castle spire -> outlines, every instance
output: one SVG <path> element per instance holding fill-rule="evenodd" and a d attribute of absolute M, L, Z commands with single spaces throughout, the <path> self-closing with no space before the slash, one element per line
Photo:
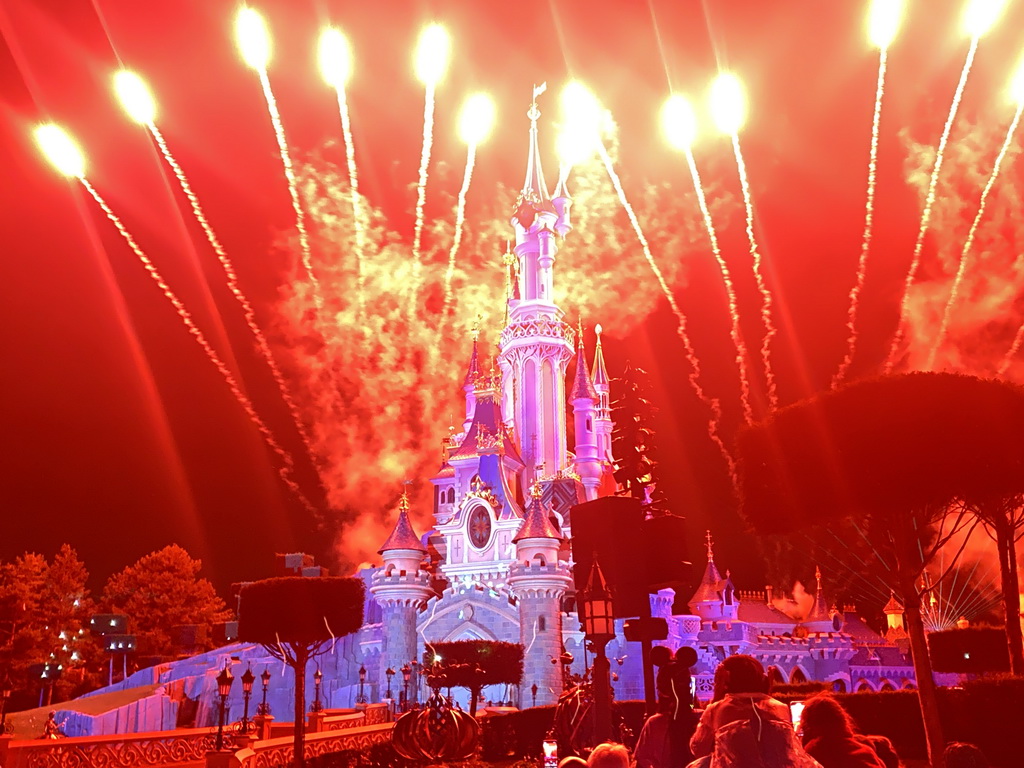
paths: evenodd
<path fill-rule="evenodd" d="M 605 363 L 601 338 L 602 336 L 602 326 L 599 324 L 595 326 L 596 339 L 596 345 L 594 362 L 593 367 L 593 383 L 598 389 L 609 386 L 610 380 Z"/>
<path fill-rule="evenodd" d="M 533 88 L 533 98 L 530 109 L 527 114 L 531 122 L 530 135 L 530 145 L 526 176 L 523 189 L 521 195 L 522 199 L 537 203 L 550 200 L 540 159 L 537 124 L 540 114 L 537 104 L 537 97 L 546 91 L 546 82 Z"/>
<path fill-rule="evenodd" d="M 552 539 L 561 541 L 563 536 L 557 525 L 552 519 L 550 513 L 544 507 L 541 499 L 542 489 L 538 483 L 534 483 L 530 490 L 531 502 L 519 530 L 513 539 L 513 544 L 525 539 Z"/>
<path fill-rule="evenodd" d="M 572 389 L 570 393 L 570 400 L 589 399 L 597 403 L 600 398 L 591 381 L 585 357 L 584 338 L 582 320 L 578 321 L 577 340 L 576 371 Z"/>

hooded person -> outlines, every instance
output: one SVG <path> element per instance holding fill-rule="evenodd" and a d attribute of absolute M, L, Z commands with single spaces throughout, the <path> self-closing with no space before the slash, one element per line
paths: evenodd
<path fill-rule="evenodd" d="M 885 763 L 875 750 L 856 737 L 853 721 L 835 698 L 825 694 L 812 697 L 806 702 L 801 719 L 802 736 L 805 750 L 825 768 L 886 768 Z"/>

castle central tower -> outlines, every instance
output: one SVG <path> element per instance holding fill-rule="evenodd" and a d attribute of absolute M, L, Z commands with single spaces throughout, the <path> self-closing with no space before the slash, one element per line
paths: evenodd
<path fill-rule="evenodd" d="M 503 419 L 512 426 L 526 466 L 524 481 L 527 486 L 541 477 L 554 475 L 569 468 L 566 443 L 565 380 L 567 365 L 574 352 L 574 334 L 553 299 L 553 268 L 557 251 L 556 236 L 564 236 L 571 228 L 569 221 L 570 200 L 561 179 L 552 199 L 545 182 L 539 154 L 537 123 L 540 114 L 535 99 L 528 113 L 531 122 L 529 155 L 525 182 L 511 220 L 517 238 L 514 252 L 515 290 L 509 301 L 508 322 L 501 335 L 499 362 L 503 375 Z M 544 89 L 534 88 L 534 99 Z"/>

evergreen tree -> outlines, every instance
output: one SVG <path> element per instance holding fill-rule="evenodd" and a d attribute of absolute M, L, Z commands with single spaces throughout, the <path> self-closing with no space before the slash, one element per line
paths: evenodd
<path fill-rule="evenodd" d="M 620 395 L 612 404 L 615 427 L 613 434 L 613 453 L 616 458 L 615 479 L 625 494 L 644 501 L 649 515 L 667 511 L 663 490 L 658 487 L 657 450 L 654 439 L 653 424 L 657 410 L 649 400 L 650 382 L 646 372 L 627 363 L 621 378 L 616 380 Z"/>
<path fill-rule="evenodd" d="M 146 556 L 109 579 L 104 589 L 102 602 L 111 613 L 123 614 L 129 617 L 129 628 L 137 637 L 137 650 L 140 656 L 171 656 L 175 651 L 171 629 L 177 625 L 194 624 L 210 628 L 213 624 L 227 620 L 231 614 L 208 579 L 199 577 L 201 561 L 191 558 L 186 550 L 177 545 L 170 545 Z"/>

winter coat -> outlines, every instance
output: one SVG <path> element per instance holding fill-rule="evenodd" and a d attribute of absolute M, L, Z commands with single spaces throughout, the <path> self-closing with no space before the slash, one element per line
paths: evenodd
<path fill-rule="evenodd" d="M 824 736 L 812 740 L 805 745 L 806 751 L 822 764 L 823 768 L 886 768 L 885 764 L 875 751 L 870 747 L 852 737 L 844 736 Z"/>

